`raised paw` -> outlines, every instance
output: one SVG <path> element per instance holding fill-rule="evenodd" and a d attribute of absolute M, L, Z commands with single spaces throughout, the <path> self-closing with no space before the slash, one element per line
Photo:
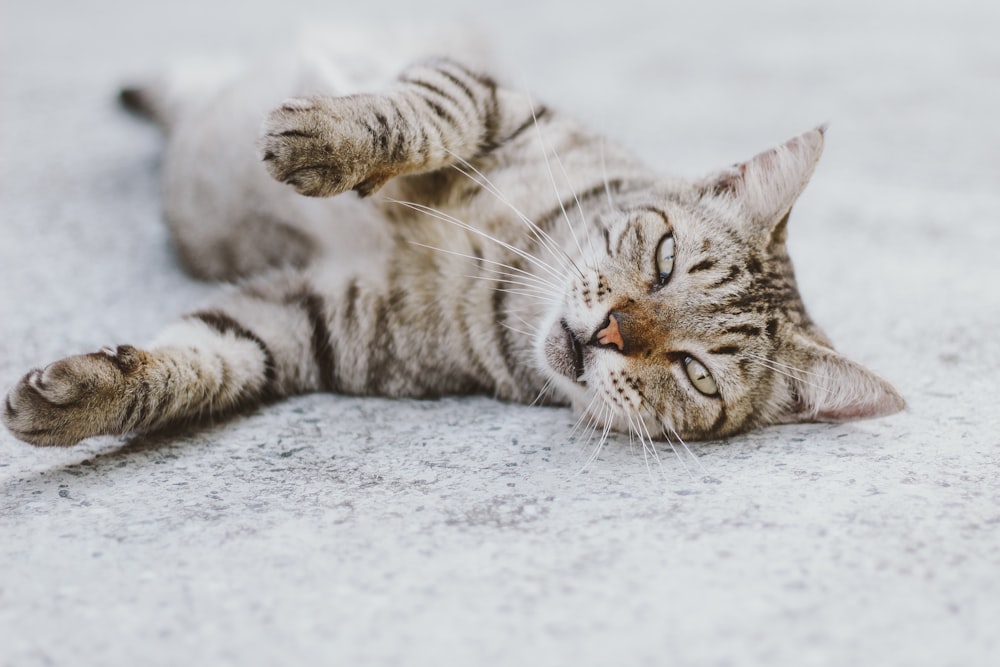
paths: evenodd
<path fill-rule="evenodd" d="M 339 98 L 292 98 L 270 113 L 265 122 L 259 142 L 260 155 L 273 178 L 290 185 L 305 196 L 328 197 L 353 189 L 364 195 L 370 194 L 392 176 L 377 167 L 381 150 L 387 143 L 388 126 L 365 121 L 370 112 L 363 96 Z"/>
<path fill-rule="evenodd" d="M 120 346 L 116 349 L 107 348 L 98 353 L 69 357 L 28 373 L 7 393 L 2 410 L 2 421 L 15 437 L 35 445 L 68 446 L 95 435 L 124 433 L 130 430 L 136 399 L 136 377 L 147 357 L 146 353 L 130 346 Z"/>

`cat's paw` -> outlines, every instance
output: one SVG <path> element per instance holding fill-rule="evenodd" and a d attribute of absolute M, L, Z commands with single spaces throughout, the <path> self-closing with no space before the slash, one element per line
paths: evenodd
<path fill-rule="evenodd" d="M 97 353 L 69 357 L 28 373 L 13 387 L 5 398 L 2 410 L 3 423 L 15 437 L 32 444 L 47 446 L 69 446 L 94 435 L 123 433 L 129 412 L 128 403 L 131 382 L 147 354 L 130 346 L 120 346 L 114 350 L 109 348 Z"/>
<path fill-rule="evenodd" d="M 388 179 L 374 177 L 378 147 L 386 142 L 364 120 L 366 110 L 361 99 L 354 97 L 337 98 L 312 97 L 289 99 L 267 116 L 259 142 L 259 154 L 273 178 L 292 186 L 304 196 L 327 197 L 354 189 L 363 195 L 369 194 Z"/>

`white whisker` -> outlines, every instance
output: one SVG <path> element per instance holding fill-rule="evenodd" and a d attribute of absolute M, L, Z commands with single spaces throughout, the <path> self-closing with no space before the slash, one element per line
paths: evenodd
<path fill-rule="evenodd" d="M 577 194 L 576 189 L 572 187 L 569 176 L 561 159 L 553 146 L 552 153 L 563 176 L 570 185 L 574 200 L 578 211 L 580 215 L 582 231 L 585 233 L 592 258 L 596 256 L 588 223 L 581 203 Z M 569 230 L 576 245 L 581 257 L 585 256 L 582 248 L 578 240 L 571 222 L 565 210 L 563 211 Z"/>
<path fill-rule="evenodd" d="M 599 146 L 599 152 L 603 178 L 604 182 L 605 190 L 609 206 L 612 210 L 616 207 L 612 196 L 610 185 L 608 178 L 605 154 L 605 147 L 606 139 L 602 136 Z"/>
<path fill-rule="evenodd" d="M 530 338 L 535 334 L 530 333 L 514 327 L 502 322 L 498 323 L 503 327 L 511 331 Z"/>
<path fill-rule="evenodd" d="M 770 365 L 771 361 L 766 361 L 762 359 L 756 359 L 757 363 L 774 372 L 794 380 L 800 383 L 817 389 L 829 394 L 833 394 L 833 388 L 806 381 L 794 374 L 777 367 Z"/>
<path fill-rule="evenodd" d="M 552 389 L 553 385 L 553 379 L 549 377 L 545 382 L 542 387 L 539 391 L 535 398 L 529 405 L 529 407 L 533 407 L 539 403 Z"/>
<path fill-rule="evenodd" d="M 456 160 L 479 176 L 482 180 L 477 179 L 460 167 L 452 165 L 454 169 L 481 187 L 511 209 L 515 214 L 528 228 L 539 242 L 556 258 L 568 267 L 574 269 L 582 279 L 583 275 L 576 265 L 571 256 L 563 250 L 553 238 L 526 215 L 519 210 L 484 174 L 473 165 L 457 154 L 448 151 Z"/>
<path fill-rule="evenodd" d="M 459 274 L 458 277 L 506 285 L 515 285 L 538 294 L 552 297 L 557 301 L 560 295 L 551 290 L 536 284 L 528 282 L 506 278 L 498 278 L 487 276 L 479 276 L 468 274 Z"/>
<path fill-rule="evenodd" d="M 494 237 L 489 234 L 451 216 L 428 206 L 416 203 L 392 199 L 385 199 L 385 201 L 398 204 L 416 211 L 421 212 L 443 221 L 451 223 L 460 228 L 473 233 L 491 241 L 525 259 L 561 282 L 565 278 L 556 271 L 554 267 L 534 256 Z"/>
<path fill-rule="evenodd" d="M 572 223 L 565 208 L 551 165 L 548 155 L 548 148 L 541 130 L 533 104 L 531 104 L 531 111 L 537 136 L 542 149 L 542 153 L 553 190 L 563 217 L 582 257 L 583 255 L 582 249 L 573 229 Z"/>
<path fill-rule="evenodd" d="M 766 362 L 773 365 L 782 367 L 798 373 L 820 377 L 826 377 L 823 374 L 809 371 L 762 356 L 751 352 L 746 352 L 747 356 L 758 361 Z"/>
<path fill-rule="evenodd" d="M 545 279 L 527 271 L 504 263 L 452 250 L 442 248 L 414 241 L 409 241 L 410 244 L 436 251 L 441 253 L 455 256 L 475 262 L 482 262 L 493 266 L 483 267 L 480 269 L 501 275 L 512 275 L 511 271 L 524 279 L 531 280 L 550 288 L 558 294 L 561 290 L 559 286 Z M 501 267 L 503 271 L 492 267 L 494 266 Z"/>

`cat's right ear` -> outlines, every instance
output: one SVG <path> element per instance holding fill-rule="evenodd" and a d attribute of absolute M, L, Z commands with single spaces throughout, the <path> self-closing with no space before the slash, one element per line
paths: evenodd
<path fill-rule="evenodd" d="M 777 234 L 783 237 L 785 219 L 793 205 L 810 180 L 823 149 L 825 124 L 798 136 L 781 145 L 761 153 L 748 160 L 710 175 L 697 183 L 704 197 L 719 197 L 728 199 L 741 208 L 744 215 L 753 226 L 766 233 L 769 240 Z"/>

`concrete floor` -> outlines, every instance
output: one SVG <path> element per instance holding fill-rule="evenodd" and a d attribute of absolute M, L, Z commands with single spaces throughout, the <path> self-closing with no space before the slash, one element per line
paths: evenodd
<path fill-rule="evenodd" d="M 71 450 L 37 450 L 0 435 L 0 665 L 639 665 L 996 665 L 1000 656 L 1000 423 L 997 394 L 1000 365 L 1000 129 L 1000 4 L 842 1 L 819 9 L 801 2 L 649 3 L 627 0 L 566 10 L 566 4 L 519 0 L 479 9 L 457 0 L 422 3 L 226 2 L 179 0 L 169 3 L 35 0 L 2 7 L 0 31 L 0 386 L 7 387 L 32 366 L 111 343 L 140 342 L 211 292 L 178 270 L 159 222 L 156 132 L 116 110 L 112 97 L 120 82 L 180 53 L 285 46 L 304 20 L 423 23 L 471 18 L 494 37 L 513 80 L 588 119 L 665 171 L 691 175 L 738 160 L 823 121 L 832 121 L 825 158 L 792 219 L 791 242 L 807 304 L 841 349 L 893 379 L 911 404 L 901 416 L 853 425 L 785 427 L 691 448 L 695 456 L 678 458 L 666 447 L 652 463 L 618 437 L 588 466 L 593 443 L 573 434 L 569 411 L 503 405 L 482 397 L 417 403 L 312 395 L 207 430 L 130 440 L 98 439 Z"/>

